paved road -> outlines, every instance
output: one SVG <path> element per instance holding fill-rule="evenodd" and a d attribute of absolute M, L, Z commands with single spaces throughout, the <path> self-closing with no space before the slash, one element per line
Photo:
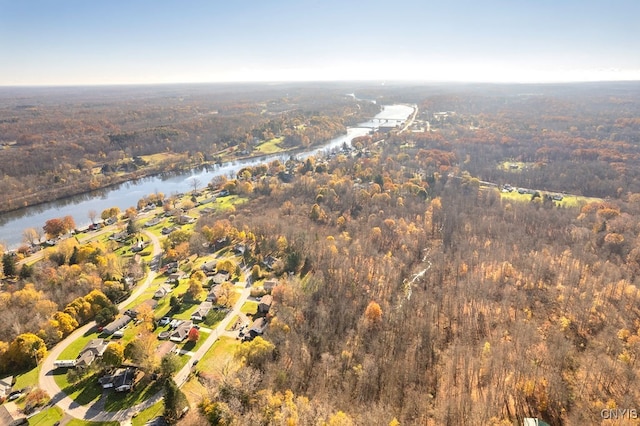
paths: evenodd
<path fill-rule="evenodd" d="M 151 406 L 162 399 L 162 392 L 159 392 L 139 405 L 123 410 L 112 412 L 105 411 L 104 406 L 107 393 L 103 394 L 101 398 L 92 405 L 80 406 L 60 390 L 53 377 L 53 363 L 68 345 L 88 331 L 91 327 L 95 326 L 95 322 L 91 322 L 75 331 L 51 350 L 43 362 L 40 373 L 39 380 L 40 387 L 52 396 L 51 404 L 60 407 L 65 413 L 66 417 L 72 417 L 92 421 L 118 421 L 125 425 L 137 413 Z M 174 379 L 179 386 L 183 385 L 188 379 L 192 369 L 193 360 L 200 360 L 220 336 L 230 334 L 225 329 L 236 315 L 244 317 L 240 310 L 250 294 L 251 289 L 243 282 L 236 283 L 236 288 L 242 287 L 241 295 L 231 310 L 219 324 L 212 330 L 207 339 L 197 351 L 192 354 L 192 358 L 176 375 Z M 122 309 L 134 300 L 147 289 L 157 275 L 153 269 L 142 284 L 134 291 L 130 297 L 118 306 Z M 156 236 L 148 232 L 143 232 L 152 240 L 154 257 L 161 254 L 160 242 Z M 248 275 L 249 270 L 242 271 Z"/>
<path fill-rule="evenodd" d="M 76 330 L 52 349 L 42 363 L 39 378 L 39 386 L 52 396 L 51 405 L 55 404 L 59 407 L 67 414 L 77 418 L 91 420 L 99 420 L 104 411 L 104 401 L 102 397 L 97 403 L 92 406 L 83 406 L 79 405 L 61 391 L 54 379 L 53 372 L 55 368 L 53 364 L 68 345 L 83 335 L 96 325 L 93 321 Z M 156 277 L 156 272 L 152 269 L 146 278 L 126 300 L 119 304 L 120 309 L 124 308 L 146 290 Z M 156 236 L 149 232 L 143 231 L 144 234 L 151 239 L 153 247 L 152 253 L 154 257 L 161 255 L 162 251 L 159 240 Z M 118 420 L 121 413 L 108 413 L 110 418 L 105 420 Z M 130 418 L 134 411 L 128 413 L 122 413 Z"/>
<path fill-rule="evenodd" d="M 192 356 L 192 360 L 200 360 L 220 336 L 227 335 L 226 329 L 230 322 L 236 315 L 240 316 L 241 315 L 240 309 L 250 295 L 250 287 L 246 288 L 244 283 L 239 283 L 236 285 L 244 287 L 240 297 L 230 312 L 225 317 L 212 331 L 204 343 Z M 193 361 L 189 362 L 176 374 L 174 379 L 178 386 L 182 386 L 187 380 L 191 371 Z"/>

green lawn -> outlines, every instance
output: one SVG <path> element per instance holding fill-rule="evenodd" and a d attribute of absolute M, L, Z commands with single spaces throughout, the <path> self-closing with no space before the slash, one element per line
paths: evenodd
<path fill-rule="evenodd" d="M 247 314 L 253 315 L 257 313 L 258 306 L 258 302 L 252 301 L 246 301 L 241 308 L 241 312 Z"/>
<path fill-rule="evenodd" d="M 285 138 L 281 137 L 279 138 L 273 138 L 258 145 L 255 150 L 261 153 L 268 154 L 284 151 L 279 145 L 283 140 Z"/>
<path fill-rule="evenodd" d="M 61 408 L 55 406 L 48 409 L 44 410 L 37 414 L 29 418 L 29 426 L 49 426 L 60 420 L 65 416 Z"/>
<path fill-rule="evenodd" d="M 76 359 L 82 349 L 86 346 L 89 341 L 93 339 L 98 338 L 99 333 L 94 329 L 90 329 L 88 333 L 81 337 L 75 340 L 68 346 L 63 350 L 58 359 L 65 360 Z"/>
<path fill-rule="evenodd" d="M 234 329 L 235 324 L 236 324 L 239 318 L 238 314 L 237 316 L 236 314 L 231 320 L 225 329 L 226 331 L 230 331 Z"/>
<path fill-rule="evenodd" d="M 209 351 L 205 354 L 197 365 L 198 369 L 203 372 L 211 373 L 215 374 L 220 372 L 224 366 L 230 363 L 235 364 L 234 356 L 236 349 L 240 344 L 240 341 L 230 337 L 225 336 L 221 336 L 214 344 Z"/>
<path fill-rule="evenodd" d="M 164 405 L 162 399 L 150 407 L 140 412 L 136 417 L 132 419 L 132 426 L 143 426 L 147 422 L 157 417 L 162 415 L 164 410 Z"/>
<path fill-rule="evenodd" d="M 146 386 L 140 385 L 135 388 L 132 392 L 117 392 L 113 391 L 108 394 L 105 403 L 105 410 L 111 412 L 129 408 L 139 404 L 150 398 L 158 392 L 162 390 L 162 386 L 159 382 L 155 381 L 153 382 L 149 382 Z"/>
<path fill-rule="evenodd" d="M 508 161 L 504 161 L 498 165 L 498 169 L 505 171 L 514 172 L 516 173 L 521 172 L 526 168 L 530 168 L 530 167 L 534 166 L 534 163 L 528 162 Z M 513 168 L 512 169 L 511 165 L 518 166 Z"/>
<path fill-rule="evenodd" d="M 64 393 L 68 395 L 75 402 L 80 405 L 87 405 L 99 399 L 102 394 L 102 388 L 97 382 L 97 377 L 94 375 L 89 375 L 79 382 L 73 385 L 69 384 L 66 377 L 67 369 L 56 369 L 54 372 L 54 379 L 56 383 Z"/>
<path fill-rule="evenodd" d="M 152 298 L 154 293 L 164 284 L 167 278 L 165 275 L 160 275 L 155 278 L 146 290 L 139 295 L 139 296 L 126 306 L 126 309 L 131 309 L 136 307 L 146 301 Z"/>
<path fill-rule="evenodd" d="M 172 317 L 177 319 L 184 320 L 190 320 L 193 313 L 198 309 L 200 302 L 196 302 L 192 304 L 183 302 L 181 309 L 179 312 L 173 314 Z"/>
<path fill-rule="evenodd" d="M 562 202 L 554 201 L 555 204 L 560 206 L 569 208 L 572 207 L 579 207 L 590 202 L 601 202 L 602 199 L 591 197 L 587 197 L 571 195 L 564 195 Z M 531 194 L 521 194 L 514 190 L 515 191 L 509 192 L 500 192 L 500 195 L 503 200 L 506 200 L 518 202 L 531 202 Z"/>
<path fill-rule="evenodd" d="M 180 348 L 181 350 L 194 352 L 198 350 L 204 343 L 207 338 L 208 338 L 210 333 L 200 330 L 200 336 L 198 340 L 195 344 L 193 342 L 185 341 L 185 343 Z"/>
<path fill-rule="evenodd" d="M 21 389 L 29 386 L 33 387 L 37 386 L 38 382 L 38 378 L 41 366 L 40 365 L 28 371 L 22 373 L 16 374 L 15 378 L 16 380 L 14 387 L 14 389 Z"/>
<path fill-rule="evenodd" d="M 231 208 L 236 205 L 242 204 L 248 200 L 248 198 L 242 197 L 235 195 L 232 195 L 224 197 L 219 197 L 214 205 L 217 211 L 225 211 Z"/>

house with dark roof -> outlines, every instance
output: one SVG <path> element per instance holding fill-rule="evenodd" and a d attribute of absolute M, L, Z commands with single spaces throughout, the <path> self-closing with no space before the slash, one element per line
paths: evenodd
<path fill-rule="evenodd" d="M 191 320 L 194 321 L 203 321 L 208 313 L 210 312 L 214 304 L 210 301 L 205 301 L 200 304 L 198 308 L 191 316 Z"/>
<path fill-rule="evenodd" d="M 253 338 L 259 335 L 263 334 L 268 324 L 267 320 L 264 316 L 260 318 L 256 319 L 251 325 L 249 329 L 249 334 L 251 338 Z"/>
<path fill-rule="evenodd" d="M 132 321 L 132 317 L 128 315 L 123 315 L 113 321 L 103 328 L 103 333 L 107 335 L 111 335 L 124 327 L 130 322 Z"/>
<path fill-rule="evenodd" d="M 102 356 L 109 342 L 102 339 L 92 339 L 80 352 L 76 360 L 75 364 L 76 368 L 81 368 L 86 367 L 92 364 L 97 358 Z"/>
<path fill-rule="evenodd" d="M 181 279 L 185 277 L 185 273 L 183 271 L 179 270 L 175 272 L 170 274 L 167 279 L 166 282 L 169 283 L 176 283 Z"/>

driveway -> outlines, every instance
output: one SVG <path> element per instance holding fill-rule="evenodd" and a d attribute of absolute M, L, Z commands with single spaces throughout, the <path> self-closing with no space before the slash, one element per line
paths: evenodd
<path fill-rule="evenodd" d="M 93 321 L 76 330 L 55 346 L 49 353 L 42 363 L 39 378 L 39 387 L 44 390 L 52 397 L 51 401 L 51 405 L 56 405 L 62 409 L 68 415 L 81 419 L 101 421 L 120 420 L 123 415 L 129 418 L 133 415 L 132 409 L 126 410 L 122 412 L 104 412 L 104 396 L 98 402 L 91 406 L 82 406 L 77 404 L 60 389 L 54 379 L 53 372 L 55 368 L 53 364 L 68 345 L 79 338 L 97 324 Z M 146 278 L 127 299 L 117 306 L 122 309 L 134 300 L 147 289 L 157 275 L 156 271 L 151 270 Z M 153 249 L 152 253 L 154 257 L 161 255 L 162 251 L 159 240 L 155 235 L 147 231 L 142 231 L 152 241 Z M 144 403 L 151 405 L 157 401 L 152 398 Z"/>

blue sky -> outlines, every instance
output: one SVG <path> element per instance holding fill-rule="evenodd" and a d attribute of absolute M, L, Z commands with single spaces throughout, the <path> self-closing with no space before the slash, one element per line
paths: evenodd
<path fill-rule="evenodd" d="M 640 79 L 640 0 L 538 0 L 414 1 L 280 0 L 210 1 L 118 0 L 103 1 L 81 0 L 0 0 L 0 85 L 59 85 L 239 81 L 338 80 L 499 81 L 563 81 Z"/>

